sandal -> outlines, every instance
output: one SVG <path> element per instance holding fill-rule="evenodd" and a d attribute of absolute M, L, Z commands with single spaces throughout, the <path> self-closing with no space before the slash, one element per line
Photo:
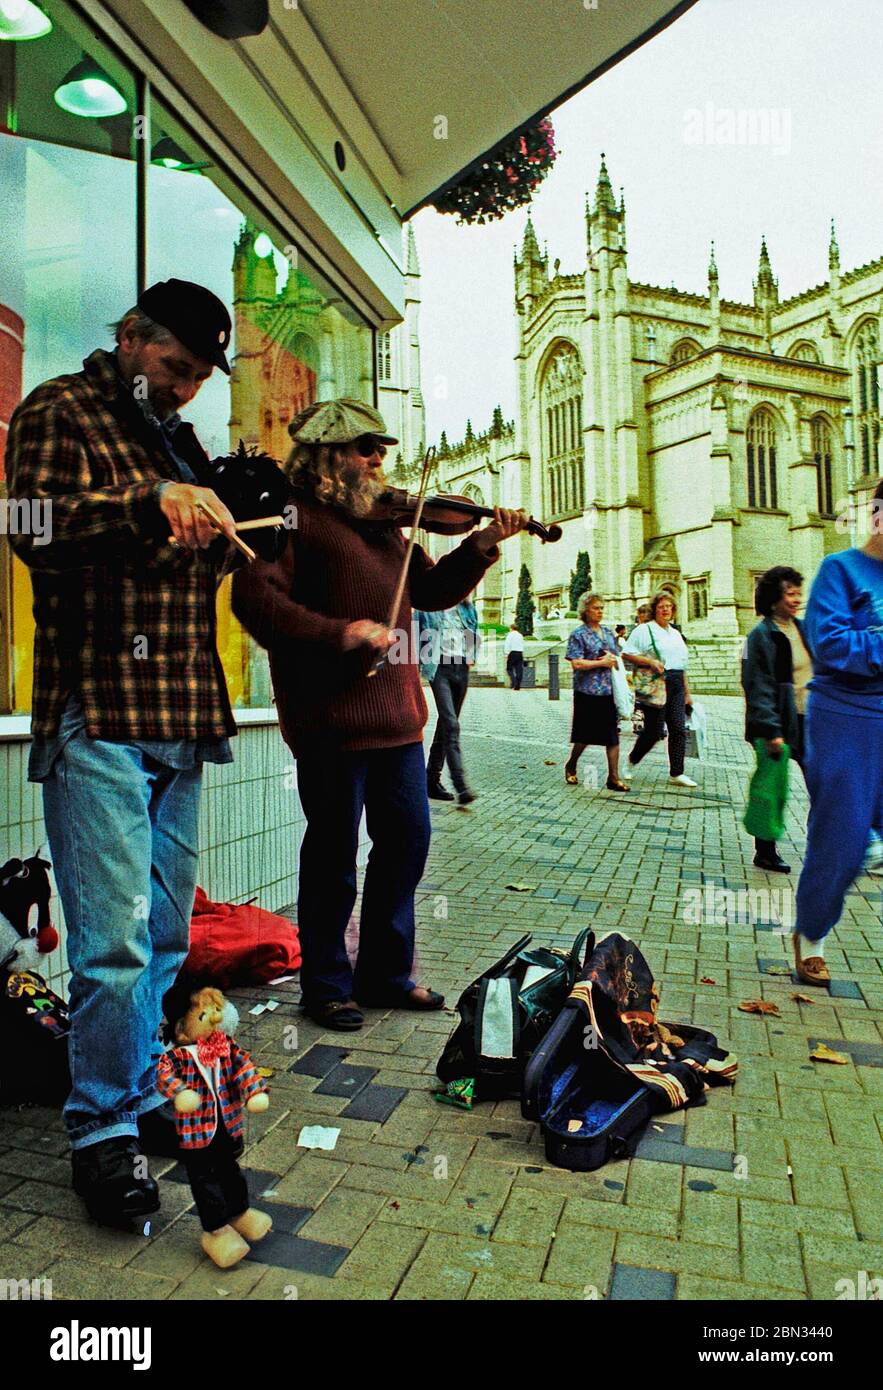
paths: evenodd
<path fill-rule="evenodd" d="M 316 1022 L 328 1029 L 339 1031 L 356 1031 L 364 1025 L 364 1015 L 353 1000 L 329 1000 L 305 1007 L 305 1012 Z"/>
<path fill-rule="evenodd" d="M 363 999 L 360 1001 L 368 1007 L 381 1008 L 392 1008 L 421 1011 L 433 1011 L 443 1008 L 445 1003 L 444 996 L 425 987 L 416 987 L 412 991 L 392 997 Z M 425 990 L 425 998 L 416 994 L 418 989 Z"/>
<path fill-rule="evenodd" d="M 630 786 L 621 779 L 616 779 L 608 778 L 605 785 L 608 790 L 618 792 L 630 792 Z"/>
<path fill-rule="evenodd" d="M 576 773 L 570 770 L 565 766 L 564 775 L 565 780 L 568 785 L 578 785 L 578 777 Z"/>
<path fill-rule="evenodd" d="M 826 987 L 831 981 L 830 971 L 824 958 L 819 955 L 801 959 L 798 933 L 793 933 L 792 938 L 795 957 L 795 968 L 798 979 L 805 984 L 812 986 Z"/>

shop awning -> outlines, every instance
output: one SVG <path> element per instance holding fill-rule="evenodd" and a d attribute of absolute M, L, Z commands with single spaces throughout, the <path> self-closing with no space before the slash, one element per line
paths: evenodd
<path fill-rule="evenodd" d="M 407 215 L 499 141 L 580 88 L 691 7 L 696 0 L 598 0 L 585 5 L 582 0 L 399 0 L 299 0 L 300 9 L 381 142 L 398 175 L 398 185 L 387 190 L 403 215 Z"/>

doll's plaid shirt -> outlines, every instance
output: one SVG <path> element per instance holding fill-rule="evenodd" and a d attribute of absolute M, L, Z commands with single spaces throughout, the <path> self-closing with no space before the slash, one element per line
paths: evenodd
<path fill-rule="evenodd" d="M 182 479 L 157 430 L 147 421 L 117 372 L 114 355 L 97 349 L 84 361 L 84 370 L 39 385 L 18 407 L 11 418 L 6 453 L 9 497 L 27 509 L 50 502 L 48 544 L 34 534 L 9 534 L 13 549 L 31 571 L 36 619 L 32 729 L 35 738 L 55 736 L 68 692 L 79 690 L 89 737 L 123 740 L 219 739 L 236 733 L 216 644 L 216 590 L 233 549 L 221 538 L 204 551 L 169 545 L 170 528 L 158 505 L 161 483 Z M 208 461 L 190 425 L 181 423 L 175 434 L 175 450 L 200 478 Z"/>
<path fill-rule="evenodd" d="M 182 1090 L 191 1089 L 197 1093 L 199 1100 L 197 1109 L 189 1114 L 176 1113 L 175 1120 L 180 1147 L 184 1149 L 205 1148 L 217 1131 L 219 1105 L 223 1125 L 232 1140 L 242 1137 L 244 1128 L 243 1107 L 251 1097 L 268 1090 L 266 1083 L 258 1074 L 250 1055 L 230 1038 L 230 1056 L 217 1059 L 217 1100 L 196 1060 L 195 1047 L 184 1045 L 172 1049 L 159 1057 L 157 1083 L 160 1093 L 171 1101 Z"/>

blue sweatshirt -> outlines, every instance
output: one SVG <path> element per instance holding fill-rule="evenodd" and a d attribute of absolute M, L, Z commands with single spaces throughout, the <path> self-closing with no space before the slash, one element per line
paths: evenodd
<path fill-rule="evenodd" d="M 814 675 L 810 685 L 813 708 L 827 707 L 842 712 L 847 709 L 858 716 L 883 719 L 883 562 L 857 548 L 829 555 L 823 560 L 812 586 L 806 614 L 805 628 L 814 663 Z"/>

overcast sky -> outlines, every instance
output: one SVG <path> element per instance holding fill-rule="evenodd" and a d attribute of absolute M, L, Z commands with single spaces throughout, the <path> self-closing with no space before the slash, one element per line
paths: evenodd
<path fill-rule="evenodd" d="M 714 238 L 722 298 L 751 301 L 761 237 L 764 233 L 782 299 L 826 280 L 830 218 L 835 217 L 843 271 L 883 255 L 883 89 L 880 56 L 883 51 L 883 1 L 874 0 L 701 0 L 683 18 L 552 114 L 560 156 L 531 206 L 538 237 L 564 272 L 581 271 L 585 261 L 584 195 L 595 188 L 602 149 L 615 191 L 624 186 L 628 229 L 628 269 L 631 280 L 706 293 L 709 243 Z M 445 428 L 451 441 L 461 438 L 469 416 L 476 430 L 486 427 L 497 402 L 509 419 L 515 412 L 513 248 L 521 242 L 527 214 L 522 210 L 486 226 L 458 227 L 453 218 L 424 209 L 414 220 L 422 271 L 422 367 L 429 442 Z M 757 143 L 727 143 L 729 112 L 752 111 L 759 134 Z"/>

